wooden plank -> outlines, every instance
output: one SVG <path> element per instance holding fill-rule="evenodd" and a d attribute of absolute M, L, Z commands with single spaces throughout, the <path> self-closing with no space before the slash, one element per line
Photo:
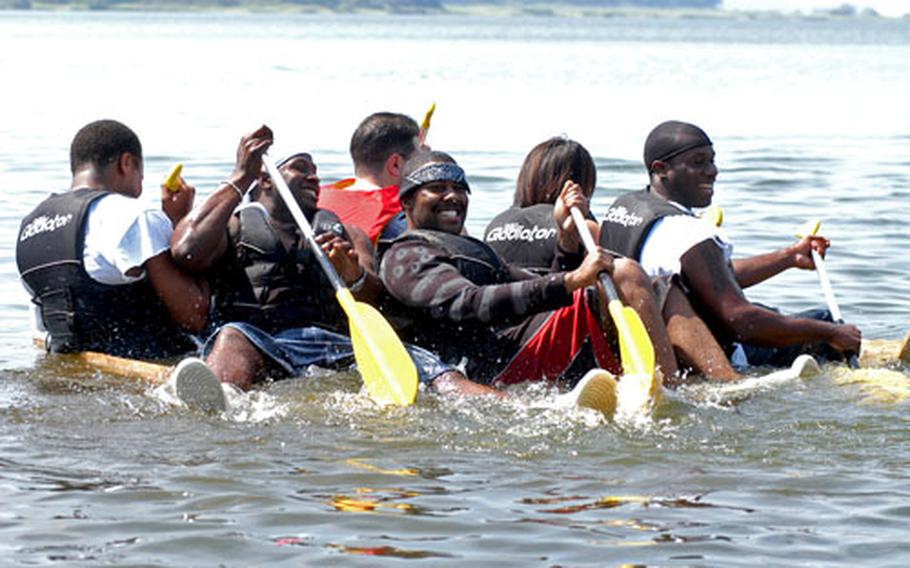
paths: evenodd
<path fill-rule="evenodd" d="M 167 381 L 172 366 L 160 363 L 119 357 L 107 354 L 87 351 L 69 354 L 48 354 L 48 356 L 58 359 L 62 362 L 117 376 L 139 380 L 155 384 L 161 384 Z M 34 341 L 36 346 L 43 350 L 45 349 L 44 341 L 37 337 Z"/>

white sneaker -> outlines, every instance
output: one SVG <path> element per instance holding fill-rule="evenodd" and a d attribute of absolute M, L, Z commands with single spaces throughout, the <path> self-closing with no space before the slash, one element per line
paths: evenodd
<path fill-rule="evenodd" d="M 596 368 L 589 371 L 576 385 L 571 391 L 559 396 L 558 400 L 561 405 L 573 405 L 599 411 L 611 419 L 617 407 L 617 383 L 613 375 L 603 369 Z"/>
<path fill-rule="evenodd" d="M 224 412 L 227 408 L 227 400 L 219 380 L 210 368 L 200 358 L 190 357 L 182 360 L 175 368 L 171 376 L 175 389 L 177 397 L 189 407 L 208 412 L 213 411 Z"/>

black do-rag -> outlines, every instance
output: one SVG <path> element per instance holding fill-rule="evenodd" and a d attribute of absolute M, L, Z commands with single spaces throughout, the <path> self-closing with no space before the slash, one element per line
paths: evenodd
<path fill-rule="evenodd" d="M 644 150 L 644 161 L 646 168 L 650 174 L 653 162 L 658 160 L 665 162 L 689 150 L 702 146 L 713 145 L 712 141 L 702 129 L 692 124 L 678 121 L 667 121 L 660 124 L 651 131 L 646 140 Z"/>

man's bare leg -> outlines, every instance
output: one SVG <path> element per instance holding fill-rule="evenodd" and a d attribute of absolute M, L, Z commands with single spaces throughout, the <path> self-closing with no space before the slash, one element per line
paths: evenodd
<path fill-rule="evenodd" d="M 247 338 L 244 334 L 232 327 L 224 327 L 217 336 L 213 347 L 207 358 L 206 362 L 221 382 L 230 383 L 245 391 L 250 389 L 256 380 L 264 378 L 267 362 L 262 354 Z"/>
<path fill-rule="evenodd" d="M 638 263 L 628 259 L 616 259 L 614 263 L 613 280 L 619 296 L 625 305 L 632 307 L 639 315 L 654 345 L 655 359 L 665 380 L 672 382 L 678 371 L 678 366 L 669 334 L 660 310 L 656 302 L 650 280 Z"/>
<path fill-rule="evenodd" d="M 688 299 L 676 284 L 672 284 L 668 293 L 663 312 L 670 340 L 676 353 L 683 365 L 690 367 L 696 372 L 710 379 L 727 381 L 740 379 L 741 375 L 735 370 L 721 347 L 705 323 L 695 312 Z"/>

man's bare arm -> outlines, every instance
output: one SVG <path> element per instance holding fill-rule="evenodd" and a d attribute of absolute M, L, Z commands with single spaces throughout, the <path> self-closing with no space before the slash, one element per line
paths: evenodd
<path fill-rule="evenodd" d="M 815 268 L 814 262 L 811 255 L 811 249 L 815 249 L 823 256 L 830 245 L 829 241 L 823 237 L 817 236 L 807 236 L 790 246 L 773 252 L 733 261 L 733 269 L 740 287 L 746 288 L 764 281 L 790 268 L 798 268 L 810 270 Z"/>
<path fill-rule="evenodd" d="M 204 330 L 208 322 L 210 291 L 207 281 L 184 272 L 176 264 L 167 250 L 146 261 L 144 265 L 150 282 L 175 322 L 187 331 L 198 333 Z"/>
<path fill-rule="evenodd" d="M 855 351 L 860 348 L 861 332 L 853 325 L 838 325 L 813 319 L 784 316 L 752 304 L 746 299 L 731 267 L 725 260 L 721 249 L 711 240 L 706 240 L 689 249 L 681 259 L 682 271 L 689 285 L 700 301 L 712 314 L 738 341 L 764 346 L 783 346 L 803 343 L 826 342 L 839 351 Z"/>

